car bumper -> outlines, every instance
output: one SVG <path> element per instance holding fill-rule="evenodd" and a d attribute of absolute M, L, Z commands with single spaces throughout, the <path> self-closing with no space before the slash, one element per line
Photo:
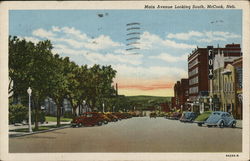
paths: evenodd
<path fill-rule="evenodd" d="M 213 123 L 205 123 L 207 122 L 203 123 L 207 126 L 217 126 L 219 124 Z"/>

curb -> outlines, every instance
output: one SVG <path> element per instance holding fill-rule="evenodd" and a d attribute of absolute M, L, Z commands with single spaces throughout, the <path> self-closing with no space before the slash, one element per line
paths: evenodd
<path fill-rule="evenodd" d="M 12 137 L 19 137 L 23 136 L 36 134 L 41 133 L 49 132 L 62 129 L 72 127 L 70 125 L 66 125 L 66 126 L 56 128 L 52 128 L 47 130 L 40 131 L 29 133 L 14 134 L 9 134 L 10 139 Z"/>

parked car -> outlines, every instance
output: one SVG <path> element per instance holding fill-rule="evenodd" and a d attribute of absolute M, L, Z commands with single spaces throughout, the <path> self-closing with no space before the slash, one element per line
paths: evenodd
<path fill-rule="evenodd" d="M 172 114 L 172 112 L 169 112 L 165 114 L 165 118 L 168 119 L 170 119 L 170 117 Z"/>
<path fill-rule="evenodd" d="M 89 113 L 85 113 L 82 115 L 73 119 L 71 123 L 71 126 L 74 127 L 89 126 L 94 126 L 96 125 L 101 126 L 104 122 L 105 120 L 104 119 L 99 113 L 95 112 L 87 112 Z"/>
<path fill-rule="evenodd" d="M 116 113 L 111 113 L 116 116 L 119 120 L 126 119 L 126 117 L 123 113 L 119 112 L 114 112 Z"/>
<path fill-rule="evenodd" d="M 123 112 L 122 115 L 125 115 L 123 116 L 127 119 L 132 118 L 132 115 L 131 114 L 127 112 Z"/>
<path fill-rule="evenodd" d="M 118 121 L 118 117 L 110 113 L 106 113 L 105 115 L 112 121 L 114 122 Z"/>
<path fill-rule="evenodd" d="M 133 117 L 140 117 L 138 116 L 140 115 L 135 112 L 129 112 L 132 116 Z"/>
<path fill-rule="evenodd" d="M 170 114 L 170 118 L 169 119 L 175 120 L 179 120 L 182 115 L 182 113 L 178 112 L 174 112 Z"/>
<path fill-rule="evenodd" d="M 103 118 L 103 123 L 106 124 L 107 124 L 107 123 L 112 121 L 108 116 L 102 113 L 98 113 L 96 114 Z"/>
<path fill-rule="evenodd" d="M 193 112 L 183 112 L 181 117 L 180 120 L 182 122 L 193 122 L 197 116 L 197 114 Z"/>
<path fill-rule="evenodd" d="M 151 112 L 153 113 L 150 113 L 150 118 L 156 118 L 157 114 L 155 112 Z"/>
<path fill-rule="evenodd" d="M 194 121 L 195 124 L 196 122 L 198 126 L 202 126 L 209 117 L 210 116 L 212 112 L 210 111 L 206 111 L 202 113 L 203 114 L 198 115 Z"/>
<path fill-rule="evenodd" d="M 213 112 L 205 122 L 205 125 L 209 126 L 207 127 L 217 126 L 222 128 L 223 127 L 234 127 L 232 128 L 236 127 L 236 121 L 233 117 L 233 116 L 228 113 L 229 112 L 216 111 L 214 112 Z"/>

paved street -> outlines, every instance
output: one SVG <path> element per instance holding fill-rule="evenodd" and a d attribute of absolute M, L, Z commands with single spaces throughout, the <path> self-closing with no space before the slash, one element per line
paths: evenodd
<path fill-rule="evenodd" d="M 69 128 L 43 133 L 12 138 L 9 139 L 9 148 L 10 152 L 239 152 L 243 149 L 241 147 L 242 137 L 242 128 L 222 128 L 224 129 L 216 128 L 198 127 L 196 124 L 184 123 L 174 120 L 169 120 L 162 118 L 151 119 L 147 117 L 142 118 L 132 118 L 127 120 L 123 120 L 116 123 L 112 123 L 102 126 L 75 128 Z"/>

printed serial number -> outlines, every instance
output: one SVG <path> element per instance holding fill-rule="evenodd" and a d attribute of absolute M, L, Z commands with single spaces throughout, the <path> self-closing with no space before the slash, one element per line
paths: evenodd
<path fill-rule="evenodd" d="M 226 157 L 239 157 L 239 154 L 227 154 Z"/>

